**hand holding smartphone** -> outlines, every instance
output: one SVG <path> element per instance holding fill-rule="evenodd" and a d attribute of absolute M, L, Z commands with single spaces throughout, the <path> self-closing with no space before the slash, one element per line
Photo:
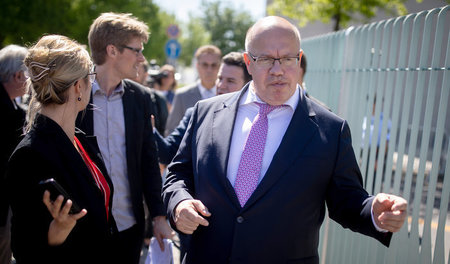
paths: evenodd
<path fill-rule="evenodd" d="M 63 207 L 68 199 L 72 200 L 72 205 L 69 214 L 75 214 L 80 213 L 81 209 L 76 203 L 69 195 L 64 189 L 61 185 L 59 185 L 57 181 L 52 178 L 45 180 L 39 182 L 39 185 L 42 187 L 43 191 L 48 190 L 50 193 L 50 200 L 55 201 L 59 195 L 62 195 L 64 198 L 62 205 Z"/>

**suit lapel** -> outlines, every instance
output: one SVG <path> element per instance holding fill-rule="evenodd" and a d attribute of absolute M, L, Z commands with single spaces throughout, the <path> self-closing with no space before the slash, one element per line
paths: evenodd
<path fill-rule="evenodd" d="M 311 138 L 318 130 L 317 124 L 310 117 L 315 115 L 314 111 L 309 107 L 309 103 L 305 97 L 300 92 L 300 99 L 291 121 L 281 142 L 264 177 L 251 196 L 243 208 L 250 206 L 268 191 L 276 182 L 291 166 L 297 159 L 309 142 Z"/>
<path fill-rule="evenodd" d="M 215 164 L 216 175 L 220 175 L 220 183 L 224 186 L 226 191 L 238 208 L 240 205 L 233 187 L 227 177 L 227 171 L 229 154 L 235 120 L 237 115 L 238 108 L 241 97 L 245 92 L 248 86 L 243 88 L 241 92 L 234 95 L 224 102 L 221 108 L 215 110 L 213 123 L 212 142 L 214 142 L 216 150 L 216 160 L 219 164 Z"/>

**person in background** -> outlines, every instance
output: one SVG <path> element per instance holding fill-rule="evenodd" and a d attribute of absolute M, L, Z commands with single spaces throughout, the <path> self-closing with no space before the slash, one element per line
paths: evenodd
<path fill-rule="evenodd" d="M 216 83 L 218 95 L 239 91 L 247 82 L 251 81 L 251 76 L 248 72 L 243 58 L 243 54 L 239 52 L 230 52 L 222 58 L 222 62 L 218 74 L 217 83 Z M 187 128 L 190 119 L 192 115 L 193 107 L 186 110 L 186 112 L 179 124 L 171 134 L 165 138 L 157 131 L 154 132 L 158 148 L 158 154 L 160 163 L 169 164 L 175 155 Z"/>
<path fill-rule="evenodd" d="M 143 51 L 143 43 L 147 43 L 149 34 L 147 25 L 130 14 L 103 13 L 91 24 L 88 37 L 92 57 L 96 66 L 97 78 L 93 85 L 92 96 L 93 108 L 89 107 L 83 118 L 80 114 L 77 125 L 89 135 L 96 136 L 107 169 L 115 189 L 112 206 L 112 213 L 116 221 L 119 232 L 114 235 L 111 251 L 119 253 L 115 262 L 120 263 L 138 263 L 143 242 L 145 223 L 144 200 L 153 219 L 153 233 L 163 250 L 163 238 L 171 238 L 173 232 L 167 223 L 161 196 L 161 187 L 162 181 L 159 169 L 156 144 L 154 138 L 150 119 L 151 113 L 151 95 L 147 88 L 129 79 L 137 78 L 139 66 L 144 60 Z"/>
<path fill-rule="evenodd" d="M 151 95 L 152 104 L 151 105 L 152 109 L 151 110 L 151 114 L 155 117 L 155 121 L 154 126 L 160 133 L 164 133 L 166 122 L 167 122 L 168 112 L 167 102 L 163 94 L 154 88 L 150 88 L 148 84 L 149 74 L 148 72 L 149 68 L 149 63 L 145 58 L 145 61 L 140 64 L 137 77 L 133 79 L 135 81 L 147 87 Z"/>
<path fill-rule="evenodd" d="M 95 73 L 88 52 L 79 44 L 65 36 L 55 35 L 43 36 L 30 50 L 25 60 L 33 91 L 28 112 L 28 123 L 26 127 L 26 134 L 13 153 L 9 161 L 6 174 L 8 194 L 13 215 L 11 232 L 12 240 L 12 250 L 17 263 L 110 263 L 115 259 L 110 250 L 112 236 L 117 230 L 111 211 L 111 203 L 113 192 L 113 187 L 100 156 L 97 144 L 94 138 L 87 138 L 83 132 L 75 130 L 75 121 L 79 112 L 84 110 L 89 102 L 92 83 L 95 78 Z M 51 193 L 39 185 L 40 181 L 53 178 L 64 188 L 71 198 L 63 204 L 63 196 L 59 195 L 54 201 L 50 199 Z M 78 212 L 68 213 L 74 202 L 82 209 Z"/>
<path fill-rule="evenodd" d="M 10 243 L 11 239 L 10 232 L 10 220 L 11 214 L 9 208 L 7 193 L 7 189 L 4 177 L 7 162 L 10 156 L 22 137 L 25 120 L 25 112 L 20 105 L 16 103 L 15 99 L 24 95 L 27 89 L 27 78 L 24 73 L 26 68 L 23 62 L 28 52 L 26 48 L 16 45 L 9 45 L 0 50 L 0 107 L 2 115 L 2 128 L 0 131 L 1 150 L 0 173 L 0 264 L 9 264 L 11 261 L 11 252 Z"/>
<path fill-rule="evenodd" d="M 298 29 L 284 18 L 271 16 L 260 19 L 247 31 L 244 57 L 247 68 L 253 79 L 241 91 L 200 101 L 196 104 L 187 130 L 176 155 L 169 166 L 167 179 L 164 186 L 163 197 L 172 226 L 179 232 L 193 235 L 185 259 L 185 263 L 319 263 L 319 231 L 325 215 L 325 205 L 331 219 L 352 230 L 375 238 L 385 245 L 389 245 L 392 233 L 400 230 L 407 216 L 407 201 L 400 197 L 382 193 L 372 197 L 363 189 L 361 174 L 352 148 L 350 131 L 346 121 L 333 114 L 306 97 L 298 84 L 302 51 Z"/>
<path fill-rule="evenodd" d="M 176 89 L 177 83 L 175 77 L 175 69 L 172 65 L 166 64 L 160 68 L 160 72 L 162 75 L 159 88 L 158 90 L 162 92 L 164 95 L 167 101 L 169 110 L 171 109 L 175 93 L 174 94 L 175 87 Z"/>
<path fill-rule="evenodd" d="M 205 45 L 198 48 L 195 54 L 196 62 L 196 67 L 199 77 L 198 83 L 181 88 L 176 91 L 171 110 L 167 121 L 165 134 L 168 135 L 174 130 L 184 115 L 186 110 L 194 105 L 197 101 L 215 96 L 216 94 L 216 81 L 222 55 L 220 49 L 213 45 Z"/>

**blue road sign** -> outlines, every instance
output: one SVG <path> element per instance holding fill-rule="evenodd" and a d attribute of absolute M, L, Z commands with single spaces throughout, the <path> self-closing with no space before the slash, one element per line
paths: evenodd
<path fill-rule="evenodd" d="M 181 50 L 181 46 L 179 42 L 175 39 L 171 39 L 166 43 L 165 48 L 165 52 L 168 58 L 172 59 L 176 59 L 179 57 Z"/>

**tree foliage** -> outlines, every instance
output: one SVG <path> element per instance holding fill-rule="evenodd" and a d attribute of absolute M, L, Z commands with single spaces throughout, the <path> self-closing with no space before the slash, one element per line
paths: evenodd
<path fill-rule="evenodd" d="M 202 23 L 202 19 L 194 16 L 190 15 L 189 21 L 182 26 L 182 33 L 180 39 L 180 43 L 182 47 L 181 53 L 180 55 L 179 62 L 184 65 L 190 65 L 192 61 L 195 52 L 197 48 L 203 45 L 211 43 L 211 33 L 207 32 Z"/>
<path fill-rule="evenodd" d="M 204 28 L 210 33 L 212 43 L 220 48 L 223 54 L 226 54 L 232 51 L 244 50 L 245 36 L 248 29 L 254 22 L 247 12 L 243 11 L 237 10 L 229 6 L 223 6 L 220 1 L 217 0 L 213 2 L 202 1 L 202 6 L 203 16 L 201 17 Z"/>
<path fill-rule="evenodd" d="M 202 0 L 200 15 L 196 16 L 189 14 L 189 21 L 181 26 L 182 30 L 181 36 L 179 40 L 182 47 L 179 62 L 184 65 L 190 65 L 192 61 L 195 52 L 198 47 L 207 44 L 213 44 L 220 48 L 224 55 L 232 51 L 244 50 L 245 36 L 248 29 L 254 22 L 247 12 L 224 5 L 223 2 L 217 0 L 209 1 Z"/>
<path fill-rule="evenodd" d="M 300 26 L 304 26 L 309 22 L 320 21 L 324 23 L 328 23 L 332 20 L 334 20 L 334 30 L 336 31 L 347 26 L 350 21 L 358 21 L 367 22 L 368 20 L 376 15 L 378 10 L 383 10 L 388 13 L 394 15 L 403 15 L 407 14 L 407 10 L 404 4 L 407 0 L 274 0 L 268 9 L 270 14 L 280 14 L 298 21 Z"/>
<path fill-rule="evenodd" d="M 146 22 L 149 27 L 151 34 L 149 43 L 145 47 L 144 54 L 150 58 L 156 58 L 163 61 L 165 57 L 163 47 L 164 43 L 167 38 L 160 19 L 160 15 L 159 7 L 154 4 L 151 0 L 130 0 L 126 1 L 120 0 L 47 0 L 3 0 L 0 12 L 0 24 L 3 26 L 0 32 L 0 47 L 10 44 L 29 45 L 35 42 L 38 38 L 44 34 L 62 34 L 74 39 L 83 44 L 88 44 L 87 37 L 90 25 L 94 19 L 104 12 L 116 12 L 131 13 L 142 21 Z"/>

